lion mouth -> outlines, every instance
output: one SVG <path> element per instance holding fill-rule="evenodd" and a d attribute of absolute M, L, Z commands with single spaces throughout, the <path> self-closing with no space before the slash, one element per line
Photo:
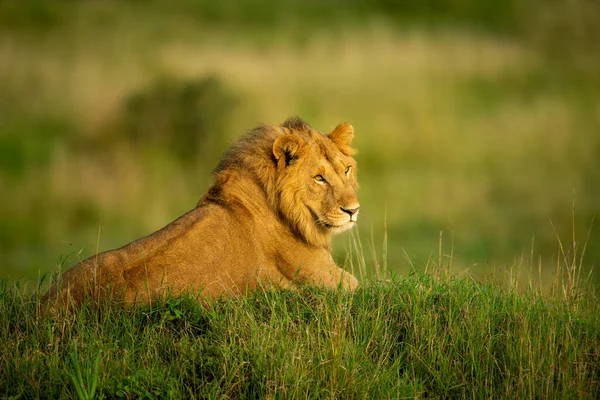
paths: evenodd
<path fill-rule="evenodd" d="M 332 225 L 329 229 L 329 231 L 335 234 L 343 232 L 351 229 L 355 226 L 355 222 L 351 220 L 341 225 Z"/>
<path fill-rule="evenodd" d="M 343 217 L 338 220 L 332 220 L 331 218 L 327 218 L 327 216 L 321 216 L 316 212 L 309 207 L 308 208 L 314 219 L 317 225 L 326 230 L 334 232 L 339 232 L 344 231 L 353 227 L 357 220 L 357 216 L 356 214 L 350 217 L 344 218 Z"/>
<path fill-rule="evenodd" d="M 350 219 L 346 221 L 341 223 L 327 222 L 322 221 L 321 225 L 327 229 L 334 231 L 336 231 L 345 230 L 350 228 L 355 224 L 355 220 L 354 219 Z"/>

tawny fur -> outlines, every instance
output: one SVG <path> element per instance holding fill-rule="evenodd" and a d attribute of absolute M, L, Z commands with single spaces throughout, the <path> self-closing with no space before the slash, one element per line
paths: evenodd
<path fill-rule="evenodd" d="M 331 234 L 352 227 L 356 219 L 348 210 L 358 210 L 356 171 L 356 162 L 350 157 L 354 151 L 350 146 L 354 129 L 348 124 L 339 125 L 328 137 L 314 130 L 298 117 L 288 119 L 282 126 L 264 126 L 254 129 L 238 141 L 226 152 L 214 173 L 214 183 L 195 208 L 157 232 L 118 249 L 101 253 L 78 264 L 67 271 L 45 296 L 45 302 L 79 304 L 86 298 L 97 299 L 116 297 L 128 303 L 151 301 L 152 297 L 191 291 L 213 298 L 225 294 L 242 294 L 263 285 L 283 288 L 298 284 L 310 284 L 353 289 L 359 284 L 354 277 L 337 266 L 331 258 Z"/>

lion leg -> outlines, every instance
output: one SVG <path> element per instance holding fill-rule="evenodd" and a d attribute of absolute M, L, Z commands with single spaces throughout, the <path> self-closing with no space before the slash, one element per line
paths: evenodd
<path fill-rule="evenodd" d="M 351 274 L 345 271 L 336 265 L 322 267 L 311 271 L 302 279 L 303 283 L 315 285 L 333 289 L 342 288 L 346 290 L 353 291 L 358 287 L 359 283 L 357 279 Z"/>

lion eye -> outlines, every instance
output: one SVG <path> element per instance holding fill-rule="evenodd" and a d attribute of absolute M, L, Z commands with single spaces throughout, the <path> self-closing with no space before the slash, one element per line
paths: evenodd
<path fill-rule="evenodd" d="M 321 183 L 325 182 L 325 180 L 323 176 L 321 175 L 317 175 L 313 178 L 319 183 Z"/>
<path fill-rule="evenodd" d="M 348 166 L 345 171 L 345 175 L 348 176 L 350 175 L 351 167 L 352 166 Z"/>

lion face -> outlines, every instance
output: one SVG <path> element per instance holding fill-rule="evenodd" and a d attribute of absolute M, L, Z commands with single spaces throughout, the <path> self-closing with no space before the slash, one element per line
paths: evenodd
<path fill-rule="evenodd" d="M 285 134 L 277 138 L 273 146 L 273 153 L 277 162 L 277 172 L 276 185 L 279 212 L 304 238 L 307 242 L 320 245 L 329 243 L 331 234 L 344 231 L 353 227 L 357 220 L 359 209 L 359 203 L 357 195 L 356 162 L 350 155 L 355 152 L 350 146 L 353 136 L 353 127 L 348 124 L 341 124 L 328 137 L 311 129 L 288 129 Z"/>

